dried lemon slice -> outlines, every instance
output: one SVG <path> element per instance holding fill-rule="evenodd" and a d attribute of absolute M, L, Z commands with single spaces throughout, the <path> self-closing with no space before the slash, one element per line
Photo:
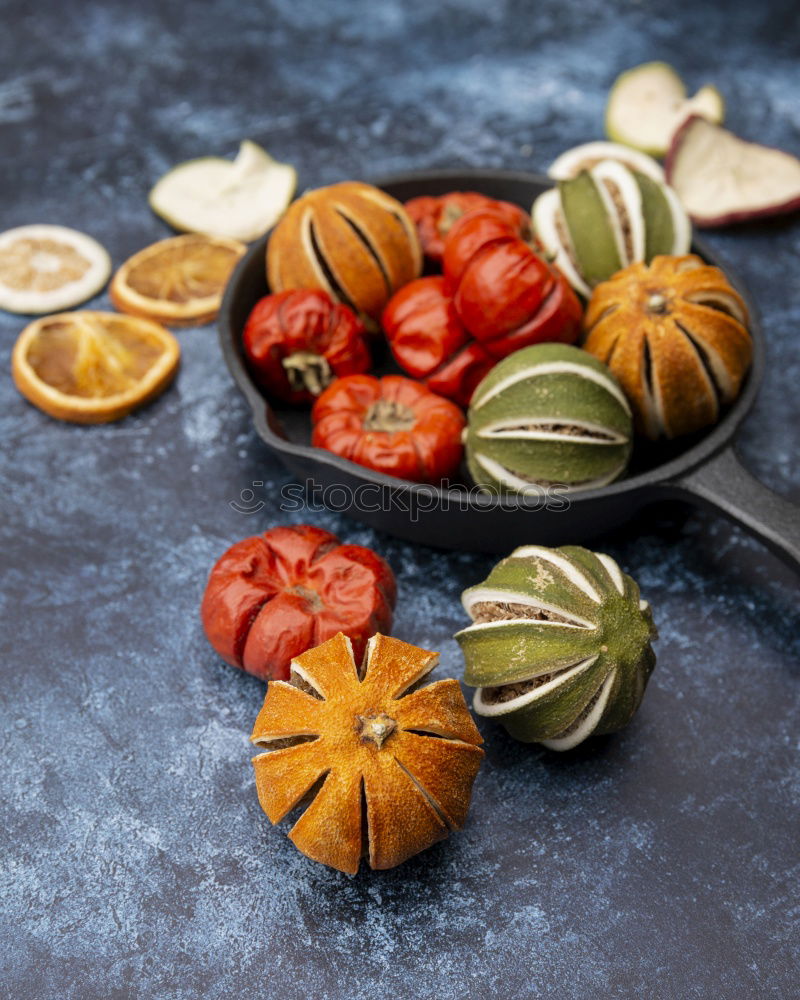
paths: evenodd
<path fill-rule="evenodd" d="M 174 325 L 194 325 L 212 321 L 218 313 L 223 293 L 234 266 L 247 250 L 244 244 L 234 240 L 197 234 L 191 234 L 165 239 L 145 248 L 129 259 L 115 274 L 110 289 L 111 300 L 120 311 Z"/>
<path fill-rule="evenodd" d="M 102 423 L 118 419 L 152 399 L 165 389 L 175 374 L 180 358 L 180 345 L 169 331 L 153 321 L 106 312 L 80 311 L 59 314 L 35 320 L 22 331 L 12 352 L 12 373 L 17 389 L 32 403 L 54 418 L 80 423 Z"/>
<path fill-rule="evenodd" d="M 0 234 L 0 308 L 16 313 L 41 314 L 69 308 L 89 299 L 102 289 L 110 275 L 111 263 L 108 253 L 97 241 L 82 233 L 62 226 L 41 224 L 19 227 Z"/>

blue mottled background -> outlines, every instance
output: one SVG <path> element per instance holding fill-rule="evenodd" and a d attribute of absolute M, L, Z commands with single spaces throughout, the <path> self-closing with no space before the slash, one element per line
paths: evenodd
<path fill-rule="evenodd" d="M 246 739 L 264 692 L 262 684 L 221 664 L 203 639 L 196 613 L 209 566 L 233 540 L 280 520 L 313 520 L 387 555 L 398 575 L 401 595 L 395 634 L 442 651 L 441 675 L 458 676 L 459 591 L 486 573 L 490 559 L 412 548 L 328 513 L 278 515 L 276 493 L 287 478 L 253 433 L 247 408 L 228 378 L 212 327 L 179 332 L 185 360 L 176 385 L 154 405 L 115 426 L 82 428 L 55 423 L 17 397 L 7 373 L 1 377 L 3 690 L 0 694 L 1 861 L 0 994 L 14 1000 L 348 997 L 781 998 L 796 997 L 800 917 L 798 836 L 800 680 L 796 577 L 740 532 L 713 517 L 672 507 L 651 511 L 603 544 L 639 581 L 660 623 L 659 662 L 641 712 L 627 731 L 562 757 L 514 743 L 486 725 L 487 752 L 465 832 L 392 872 L 344 876 L 307 861 L 259 812 Z M 459 165 L 543 168 L 563 147 L 599 136 L 606 90 L 618 71 L 650 57 L 671 60 L 695 86 L 715 80 L 727 96 L 730 125 L 745 135 L 800 151 L 800 55 L 795 2 L 657 4 L 648 0 L 352 2 L 195 3 L 1 0 L 0 177 L 2 228 L 45 220 L 86 229 L 106 244 L 116 262 L 168 231 L 146 208 L 147 189 L 174 162 L 209 153 L 232 155 L 245 136 L 299 167 L 301 186 L 412 168 Z M 770 362 L 764 389 L 740 439 L 745 461 L 772 488 L 800 500 L 797 429 L 800 418 L 800 219 L 711 234 L 750 285 L 765 322 Z M 268 508 L 246 517 L 228 504 L 259 479 Z M 5 357 L 24 321 L 4 313 L 0 330 Z"/>

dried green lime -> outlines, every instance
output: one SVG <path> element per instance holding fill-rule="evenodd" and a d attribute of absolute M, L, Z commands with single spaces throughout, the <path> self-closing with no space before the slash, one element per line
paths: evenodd
<path fill-rule="evenodd" d="M 525 742 L 539 742 L 554 750 L 569 750 L 593 734 L 613 733 L 626 725 L 637 711 L 656 660 L 650 643 L 657 635 L 648 603 L 640 598 L 638 585 L 609 556 L 572 545 L 554 549 L 537 546 L 523 546 L 496 565 L 484 582 L 463 592 L 463 604 L 474 623 L 456 634 L 465 660 L 465 682 L 478 688 L 472 705 L 477 714 L 500 721 L 513 737 Z"/>

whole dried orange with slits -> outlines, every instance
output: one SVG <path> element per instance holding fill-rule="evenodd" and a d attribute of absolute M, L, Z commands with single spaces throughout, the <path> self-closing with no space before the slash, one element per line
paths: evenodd
<path fill-rule="evenodd" d="M 235 240 L 198 234 L 188 234 L 159 241 L 141 250 L 120 267 L 114 276 L 110 289 L 111 300 L 120 311 L 172 325 L 198 325 L 212 321 L 218 313 L 224 291 L 233 269 L 246 250 L 246 245 Z"/>
<path fill-rule="evenodd" d="M 17 389 L 32 403 L 54 418 L 79 423 L 101 423 L 118 419 L 152 399 L 166 388 L 176 372 L 180 356 L 179 344 L 172 334 L 155 322 L 114 313 L 79 311 L 40 318 L 28 325 L 19 336 L 12 354 L 12 373 Z"/>
<path fill-rule="evenodd" d="M 421 273 L 422 254 L 415 226 L 401 203 L 376 187 L 362 182 L 348 181 L 309 191 L 291 205 L 270 236 L 267 251 L 267 279 L 272 293 L 297 288 L 320 288 L 361 315 L 368 326 L 377 327 L 382 310 L 394 292 Z"/>
<path fill-rule="evenodd" d="M 378 633 L 369 641 L 361 671 L 357 670 L 350 641 L 341 633 L 292 660 L 290 682 L 272 680 L 250 739 L 267 751 L 253 758 L 259 802 L 273 824 L 297 807 L 310 801 L 288 836 L 307 857 L 348 873 L 355 874 L 364 855 L 373 869 L 390 869 L 461 828 L 467 816 L 472 785 L 483 756 L 480 737 L 456 680 L 447 678 L 423 687 L 417 686 L 437 664 L 439 655 Z"/>
<path fill-rule="evenodd" d="M 747 306 L 720 268 L 706 264 L 697 254 L 678 256 L 658 255 L 648 264 L 636 262 L 600 284 L 593 290 L 584 319 L 584 349 L 606 364 L 619 381 L 632 407 L 636 430 L 653 440 L 662 437 L 669 439 L 701 430 L 717 422 L 724 408 L 737 398 L 753 358 Z"/>

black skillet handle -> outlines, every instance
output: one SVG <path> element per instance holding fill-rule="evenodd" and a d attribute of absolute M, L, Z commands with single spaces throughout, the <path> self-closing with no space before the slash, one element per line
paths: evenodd
<path fill-rule="evenodd" d="M 746 529 L 794 569 L 800 571 L 800 507 L 773 492 L 752 476 L 740 462 L 733 445 L 729 445 L 709 460 L 672 482 L 673 493 L 722 513 Z"/>

